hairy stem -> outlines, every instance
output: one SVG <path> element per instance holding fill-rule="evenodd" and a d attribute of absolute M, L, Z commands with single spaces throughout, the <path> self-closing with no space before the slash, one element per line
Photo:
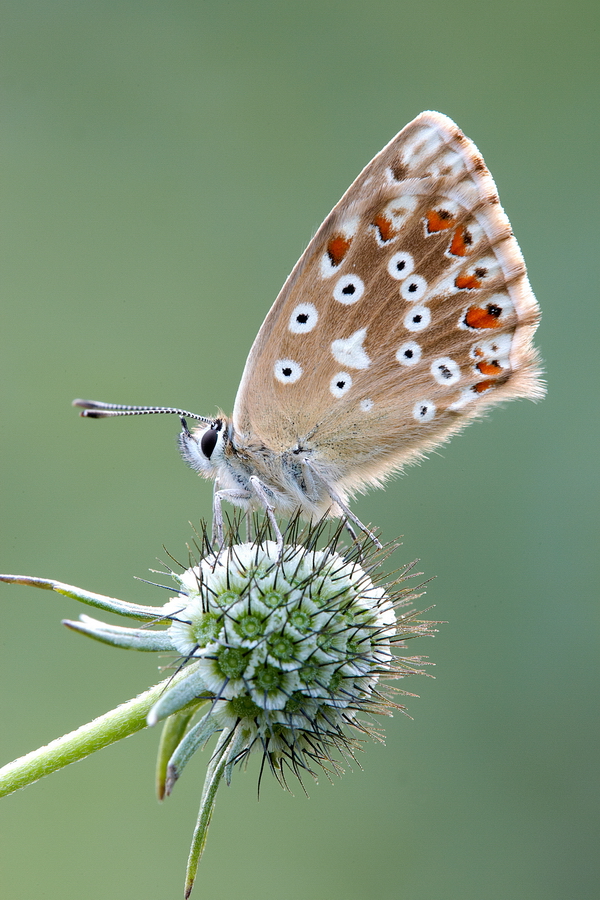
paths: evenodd
<path fill-rule="evenodd" d="M 59 769 L 79 760 L 109 745 L 142 729 L 147 726 L 146 717 L 150 709 L 167 687 L 171 687 L 183 678 L 189 676 L 189 667 L 173 675 L 138 696 L 58 739 L 9 763 L 0 769 L 0 797 L 7 795 L 30 784 Z"/>

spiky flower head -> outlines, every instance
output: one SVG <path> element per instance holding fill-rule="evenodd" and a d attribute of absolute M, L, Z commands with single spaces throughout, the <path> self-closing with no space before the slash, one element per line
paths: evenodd
<path fill-rule="evenodd" d="M 356 558 L 348 558 L 333 549 L 318 550 L 286 545 L 281 555 L 275 542 L 237 544 L 204 559 L 178 576 L 180 590 L 167 609 L 172 622 L 168 631 L 173 645 L 188 662 L 194 662 L 189 686 L 212 699 L 204 723 L 231 735 L 225 753 L 230 765 L 241 762 L 253 751 L 263 754 L 273 772 L 282 778 L 286 766 L 298 776 L 303 770 L 314 775 L 314 765 L 339 767 L 333 752 L 351 753 L 356 745 L 345 729 L 346 725 L 365 731 L 370 728 L 356 719 L 359 712 L 388 713 L 393 704 L 377 688 L 380 677 L 398 677 L 413 673 L 413 661 L 399 661 L 390 650 L 399 636 L 393 598 L 375 583 Z M 185 683 L 178 685 L 176 698 L 167 693 L 149 715 L 152 723 L 187 700 Z M 168 791 L 180 773 L 176 759 L 169 765 Z M 424 630 L 421 624 L 410 620 L 402 624 L 411 636 Z"/>
<path fill-rule="evenodd" d="M 272 540 L 230 543 L 217 553 L 210 552 L 176 578 L 179 592 L 164 608 L 163 614 L 171 620 L 167 636 L 189 668 L 189 675 L 159 700 L 148 715 L 149 724 L 167 718 L 161 751 L 164 779 L 159 791 L 169 794 L 188 760 L 216 732 L 221 733 L 209 765 L 199 818 L 188 863 L 187 896 L 192 887 L 220 779 L 230 780 L 234 765 L 246 762 L 252 753 L 258 753 L 283 786 L 290 771 L 302 781 L 302 773 L 316 777 L 317 768 L 341 774 L 340 757 L 353 759 L 363 734 L 381 740 L 380 731 L 360 714 L 388 714 L 403 707 L 392 701 L 391 686 L 381 685 L 381 679 L 397 679 L 422 672 L 422 657 L 399 657 L 391 650 L 408 638 L 431 633 L 431 623 L 418 620 L 406 606 L 417 596 L 404 586 L 410 566 L 383 587 L 374 571 L 396 545 L 379 552 L 369 543 L 346 550 L 338 546 L 341 528 L 330 538 L 324 549 L 315 549 L 322 527 L 295 534 L 293 543 L 285 543 L 282 552 Z M 190 723 L 200 703 L 209 707 L 195 724 Z"/>
<path fill-rule="evenodd" d="M 397 545 L 376 549 L 369 539 L 346 548 L 341 545 L 342 525 L 332 534 L 325 534 L 325 523 L 301 530 L 297 519 L 291 523 L 280 547 L 262 530 L 256 540 L 243 542 L 234 523 L 224 546 L 215 553 L 205 532 L 197 546 L 199 556 L 179 574 L 172 572 L 178 591 L 163 607 L 143 606 L 98 595 L 56 582 L 2 575 L 3 580 L 46 586 L 101 609 L 142 620 L 144 628 L 112 626 L 86 616 L 66 625 L 101 642 L 129 649 L 175 652 L 177 670 L 147 715 L 148 725 L 164 721 L 157 770 L 158 796 L 169 795 L 187 762 L 216 733 L 220 734 L 208 764 L 200 811 L 189 857 L 185 897 L 191 892 L 220 782 L 230 780 L 235 764 L 245 763 L 254 752 L 262 757 L 261 772 L 268 767 L 284 787 L 291 772 L 302 782 L 303 775 L 342 773 L 342 759 L 352 760 L 365 734 L 381 740 L 381 733 L 367 716 L 405 709 L 393 701 L 392 686 L 381 681 L 422 674 L 422 657 L 400 657 L 396 652 L 406 639 L 432 633 L 432 622 L 419 620 L 408 604 L 418 596 L 403 584 L 412 573 L 410 565 L 384 582 L 378 567 Z"/>

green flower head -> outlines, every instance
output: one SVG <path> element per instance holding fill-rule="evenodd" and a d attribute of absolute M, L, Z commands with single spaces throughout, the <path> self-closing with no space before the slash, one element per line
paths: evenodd
<path fill-rule="evenodd" d="M 159 797 L 169 795 L 190 758 L 217 733 L 217 743 L 211 754 L 188 866 L 186 898 L 191 891 L 220 782 L 230 780 L 235 766 L 246 763 L 253 754 L 262 757 L 261 771 L 268 768 L 285 788 L 288 775 L 317 777 L 319 769 L 341 774 L 343 758 L 352 760 L 366 734 L 381 741 L 381 732 L 361 715 L 390 714 L 400 708 L 385 681 L 422 673 L 422 657 L 400 657 L 395 653 L 405 639 L 432 633 L 432 623 L 418 620 L 407 606 L 417 596 L 403 586 L 412 566 L 386 585 L 375 573 L 379 564 L 395 546 L 376 550 L 371 542 L 345 549 L 339 545 L 341 529 L 337 530 L 324 549 L 315 549 L 324 527 L 318 525 L 301 531 L 291 527 L 284 547 L 264 538 L 242 543 L 234 529 L 224 547 L 214 553 L 205 534 L 199 561 L 175 577 L 178 592 L 162 607 L 141 606 L 40 579 L 28 581 L 75 597 L 98 608 L 142 620 L 144 628 L 109 625 L 87 616 L 66 625 L 99 641 L 123 648 L 174 653 L 177 671 L 165 683 L 147 716 L 149 726 L 164 721 L 157 771 Z M 27 579 L 3 575 L 3 579 L 28 583 Z"/>

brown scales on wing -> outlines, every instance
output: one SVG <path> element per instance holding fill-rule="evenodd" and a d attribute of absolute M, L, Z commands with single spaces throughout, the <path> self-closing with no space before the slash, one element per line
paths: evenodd
<path fill-rule="evenodd" d="M 269 447 L 291 447 L 299 434 L 312 432 L 321 458 L 345 462 L 356 474 L 355 484 L 365 483 L 440 443 L 488 404 L 513 396 L 541 396 L 537 358 L 530 342 L 538 319 L 538 309 L 526 279 L 523 260 L 498 201 L 493 182 L 475 146 L 450 122 L 437 114 L 426 113 L 408 126 L 369 164 L 324 223 L 286 284 L 257 339 L 236 405 L 236 417 L 249 430 L 256 429 Z M 412 306 L 400 295 L 401 283 L 386 270 L 390 256 L 399 250 L 413 255 L 413 273 L 426 279 L 429 288 L 418 302 L 431 311 L 431 324 L 422 331 L 409 331 L 402 322 Z M 347 369 L 353 380 L 351 389 L 338 400 L 329 390 L 330 379 L 345 367 L 336 362 L 331 351 L 332 339 L 346 339 L 363 327 L 367 329 L 363 347 L 371 363 L 365 369 Z M 511 335 L 511 369 L 504 368 L 498 358 L 477 354 L 474 344 L 490 332 Z M 318 311 L 318 325 L 307 334 L 291 334 L 287 326 L 296 304 L 310 302 Z M 345 305 L 334 300 L 333 290 L 340 276 L 360 276 L 366 289 L 357 303 Z M 434 359 L 449 356 L 460 368 L 461 380 L 452 387 L 435 382 L 430 369 Z M 275 359 L 296 359 L 304 371 L 295 384 L 283 385 L 272 378 Z M 415 366 L 401 366 L 395 355 L 401 342 L 417 341 L 423 353 Z M 416 402 L 431 399 L 441 413 L 430 421 L 409 423 Z M 476 271 L 477 262 L 493 255 L 497 262 L 485 279 Z M 474 398 L 451 415 L 443 411 L 466 391 Z M 365 396 L 374 402 L 367 413 L 361 412 L 359 404 Z M 464 291 L 478 291 L 468 308 Z M 390 427 L 401 414 L 407 428 Z M 361 468 L 365 453 L 372 459 L 372 468 Z M 358 222 L 349 239 L 344 225 Z M 400 211 L 407 197 L 410 201 L 405 218 Z M 493 301 L 494 294 L 507 297 L 507 303 Z M 330 272 L 321 265 L 323 259 L 336 269 Z"/>

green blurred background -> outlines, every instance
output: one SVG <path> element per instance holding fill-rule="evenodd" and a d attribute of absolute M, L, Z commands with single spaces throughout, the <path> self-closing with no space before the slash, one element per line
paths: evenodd
<path fill-rule="evenodd" d="M 213 900 L 389 897 L 416 900 L 582 900 L 598 896 L 598 382 L 587 370 L 598 349 L 598 40 L 600 9 L 597 2 L 472 2 L 172 0 L 4 2 L 0 3 L 2 498 L 1 570 L 50 577 L 143 603 L 164 601 L 163 595 L 136 581 L 168 550 L 182 558 L 194 524 L 210 512 L 210 489 L 177 458 L 175 418 L 85 422 L 68 405 L 75 395 L 128 403 L 176 404 L 210 416 L 218 405 L 230 411 L 250 343 L 278 290 L 316 227 L 367 161 L 415 114 L 430 107 L 449 114 L 479 146 L 496 179 L 545 315 L 538 334 L 548 373 L 548 399 L 501 408 L 396 482 L 356 504 L 360 518 L 378 523 L 386 536 L 405 535 L 397 563 L 419 557 L 426 575 L 437 575 L 426 599 L 449 624 L 419 648 L 436 662 L 436 679 L 412 683 L 411 720 L 398 716 L 387 724 L 387 747 L 368 745 L 358 768 L 332 787 L 325 780 L 293 799 L 268 782 L 257 804 L 255 767 L 222 790 L 196 892 Z M 1 897 L 178 899 L 206 760 L 199 756 L 162 808 L 153 797 L 153 768 L 158 732 L 143 732 L 0 803 L 0 893 Z M 107 649 L 61 628 L 60 619 L 83 611 L 72 601 L 30 589 L 2 586 L 0 762 L 7 761 L 108 710 L 158 679 L 156 657 Z"/>

